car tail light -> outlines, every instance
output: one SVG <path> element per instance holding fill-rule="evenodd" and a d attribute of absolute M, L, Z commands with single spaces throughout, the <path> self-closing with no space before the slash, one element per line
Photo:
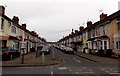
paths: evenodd
<path fill-rule="evenodd" d="M 112 53 L 112 57 L 117 57 L 117 55 L 113 54 Z"/>
<path fill-rule="evenodd" d="M 9 53 L 11 51 L 4 51 L 6 52 L 2 52 L 5 53 Z"/>
<path fill-rule="evenodd" d="M 0 53 L 1 56 L 3 54 L 1 53 Z"/>

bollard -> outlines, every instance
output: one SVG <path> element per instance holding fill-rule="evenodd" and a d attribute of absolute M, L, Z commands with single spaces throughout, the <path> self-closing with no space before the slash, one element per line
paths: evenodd
<path fill-rule="evenodd" d="M 21 64 L 24 64 L 24 55 L 22 53 L 22 57 Z"/>
<path fill-rule="evenodd" d="M 21 60 L 21 64 L 24 64 L 24 49 L 22 47 L 22 55 L 20 56 L 22 56 Z"/>
<path fill-rule="evenodd" d="M 44 51 L 42 54 L 42 63 L 44 63 L 45 62 Z"/>

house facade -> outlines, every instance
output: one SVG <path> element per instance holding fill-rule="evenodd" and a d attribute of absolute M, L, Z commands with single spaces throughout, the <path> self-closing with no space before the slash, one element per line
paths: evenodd
<path fill-rule="evenodd" d="M 90 21 L 87 22 L 87 26 L 86 28 L 82 27 L 80 27 L 80 28 L 77 33 L 77 31 L 75 32 L 73 32 L 67 36 L 67 38 L 70 42 L 70 45 L 72 46 L 68 46 L 74 48 L 74 46 L 77 50 L 78 51 L 82 52 L 95 54 L 97 50 L 102 50 L 100 49 L 104 50 L 111 49 L 115 52 L 119 54 L 120 54 L 120 11 L 118 11 L 108 16 L 107 15 L 107 14 L 102 13 L 100 16 L 100 21 L 93 23 Z M 65 38 L 64 38 L 59 41 L 60 42 L 64 42 Z"/>
<path fill-rule="evenodd" d="M 46 41 L 44 40 L 40 37 L 38 35 L 35 31 L 28 31 L 30 30 L 26 29 L 27 25 L 25 24 L 19 25 L 19 18 L 15 16 L 11 19 L 5 15 L 5 7 L 1 6 L 0 7 L 0 47 L 4 48 L 7 47 L 11 47 L 17 49 L 21 50 L 19 49 L 24 48 L 25 53 L 28 53 L 33 50 L 30 49 L 34 48 L 34 50 L 37 50 L 37 47 L 45 43 Z"/>

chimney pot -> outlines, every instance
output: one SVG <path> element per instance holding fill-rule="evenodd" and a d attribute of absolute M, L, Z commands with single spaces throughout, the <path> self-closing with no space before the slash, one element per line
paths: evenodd
<path fill-rule="evenodd" d="M 87 21 L 87 27 L 91 26 L 92 24 L 92 22 L 91 21 Z"/>
<path fill-rule="evenodd" d="M 84 30 L 84 27 L 82 26 L 81 25 L 79 29 L 80 31 Z"/>
<path fill-rule="evenodd" d="M 75 30 L 75 33 L 78 33 L 78 30 Z"/>
<path fill-rule="evenodd" d="M 19 24 L 19 18 L 15 16 L 14 16 L 12 20 L 13 20 L 14 23 Z"/>
<path fill-rule="evenodd" d="M 100 20 L 102 20 L 106 18 L 107 16 L 107 14 L 102 13 L 100 16 Z"/>
<path fill-rule="evenodd" d="M 23 30 L 26 30 L 26 24 L 22 24 L 22 26 L 21 26 Z"/>

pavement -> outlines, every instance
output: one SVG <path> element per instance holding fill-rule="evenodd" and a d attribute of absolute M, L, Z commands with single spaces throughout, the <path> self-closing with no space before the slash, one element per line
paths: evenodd
<path fill-rule="evenodd" d="M 116 65 L 120 64 L 120 59 L 119 58 L 117 59 L 113 58 L 105 57 L 94 55 L 84 53 L 76 51 L 75 50 L 75 54 L 80 57 L 90 60 L 96 62 L 104 63 L 108 64 L 112 64 Z"/>
<path fill-rule="evenodd" d="M 13 59 L 13 60 L 4 61 L 0 61 L 0 63 L 3 65 L 0 65 L 0 66 L 5 67 L 23 67 L 38 66 L 44 66 L 55 65 L 63 62 L 64 60 L 60 58 L 59 59 L 56 55 L 55 59 L 52 59 L 53 56 L 51 54 L 49 55 L 45 55 L 44 62 L 42 56 L 43 55 L 41 55 L 36 58 L 36 53 L 34 52 L 32 53 L 26 54 L 24 57 L 24 64 L 21 64 L 21 57 Z M 83 58 L 96 62 L 104 63 L 108 64 L 112 64 L 117 65 L 120 63 L 120 59 L 116 59 L 105 57 L 98 56 L 89 54 L 82 53 L 77 51 L 75 51 L 75 55 L 76 55 Z"/>
<path fill-rule="evenodd" d="M 12 60 L 4 61 L 0 61 L 0 62 L 2 65 L 0 66 L 5 67 L 28 67 L 32 66 L 30 67 L 35 66 L 33 67 L 38 66 L 42 66 L 55 65 L 61 63 L 63 60 L 60 58 L 56 57 L 53 59 L 51 54 L 49 55 L 44 55 L 44 61 L 42 56 L 43 55 L 41 55 L 36 58 L 36 53 L 34 52 L 32 53 L 31 53 L 24 55 L 24 62 L 25 63 L 21 64 L 22 57 L 16 58 Z"/>

